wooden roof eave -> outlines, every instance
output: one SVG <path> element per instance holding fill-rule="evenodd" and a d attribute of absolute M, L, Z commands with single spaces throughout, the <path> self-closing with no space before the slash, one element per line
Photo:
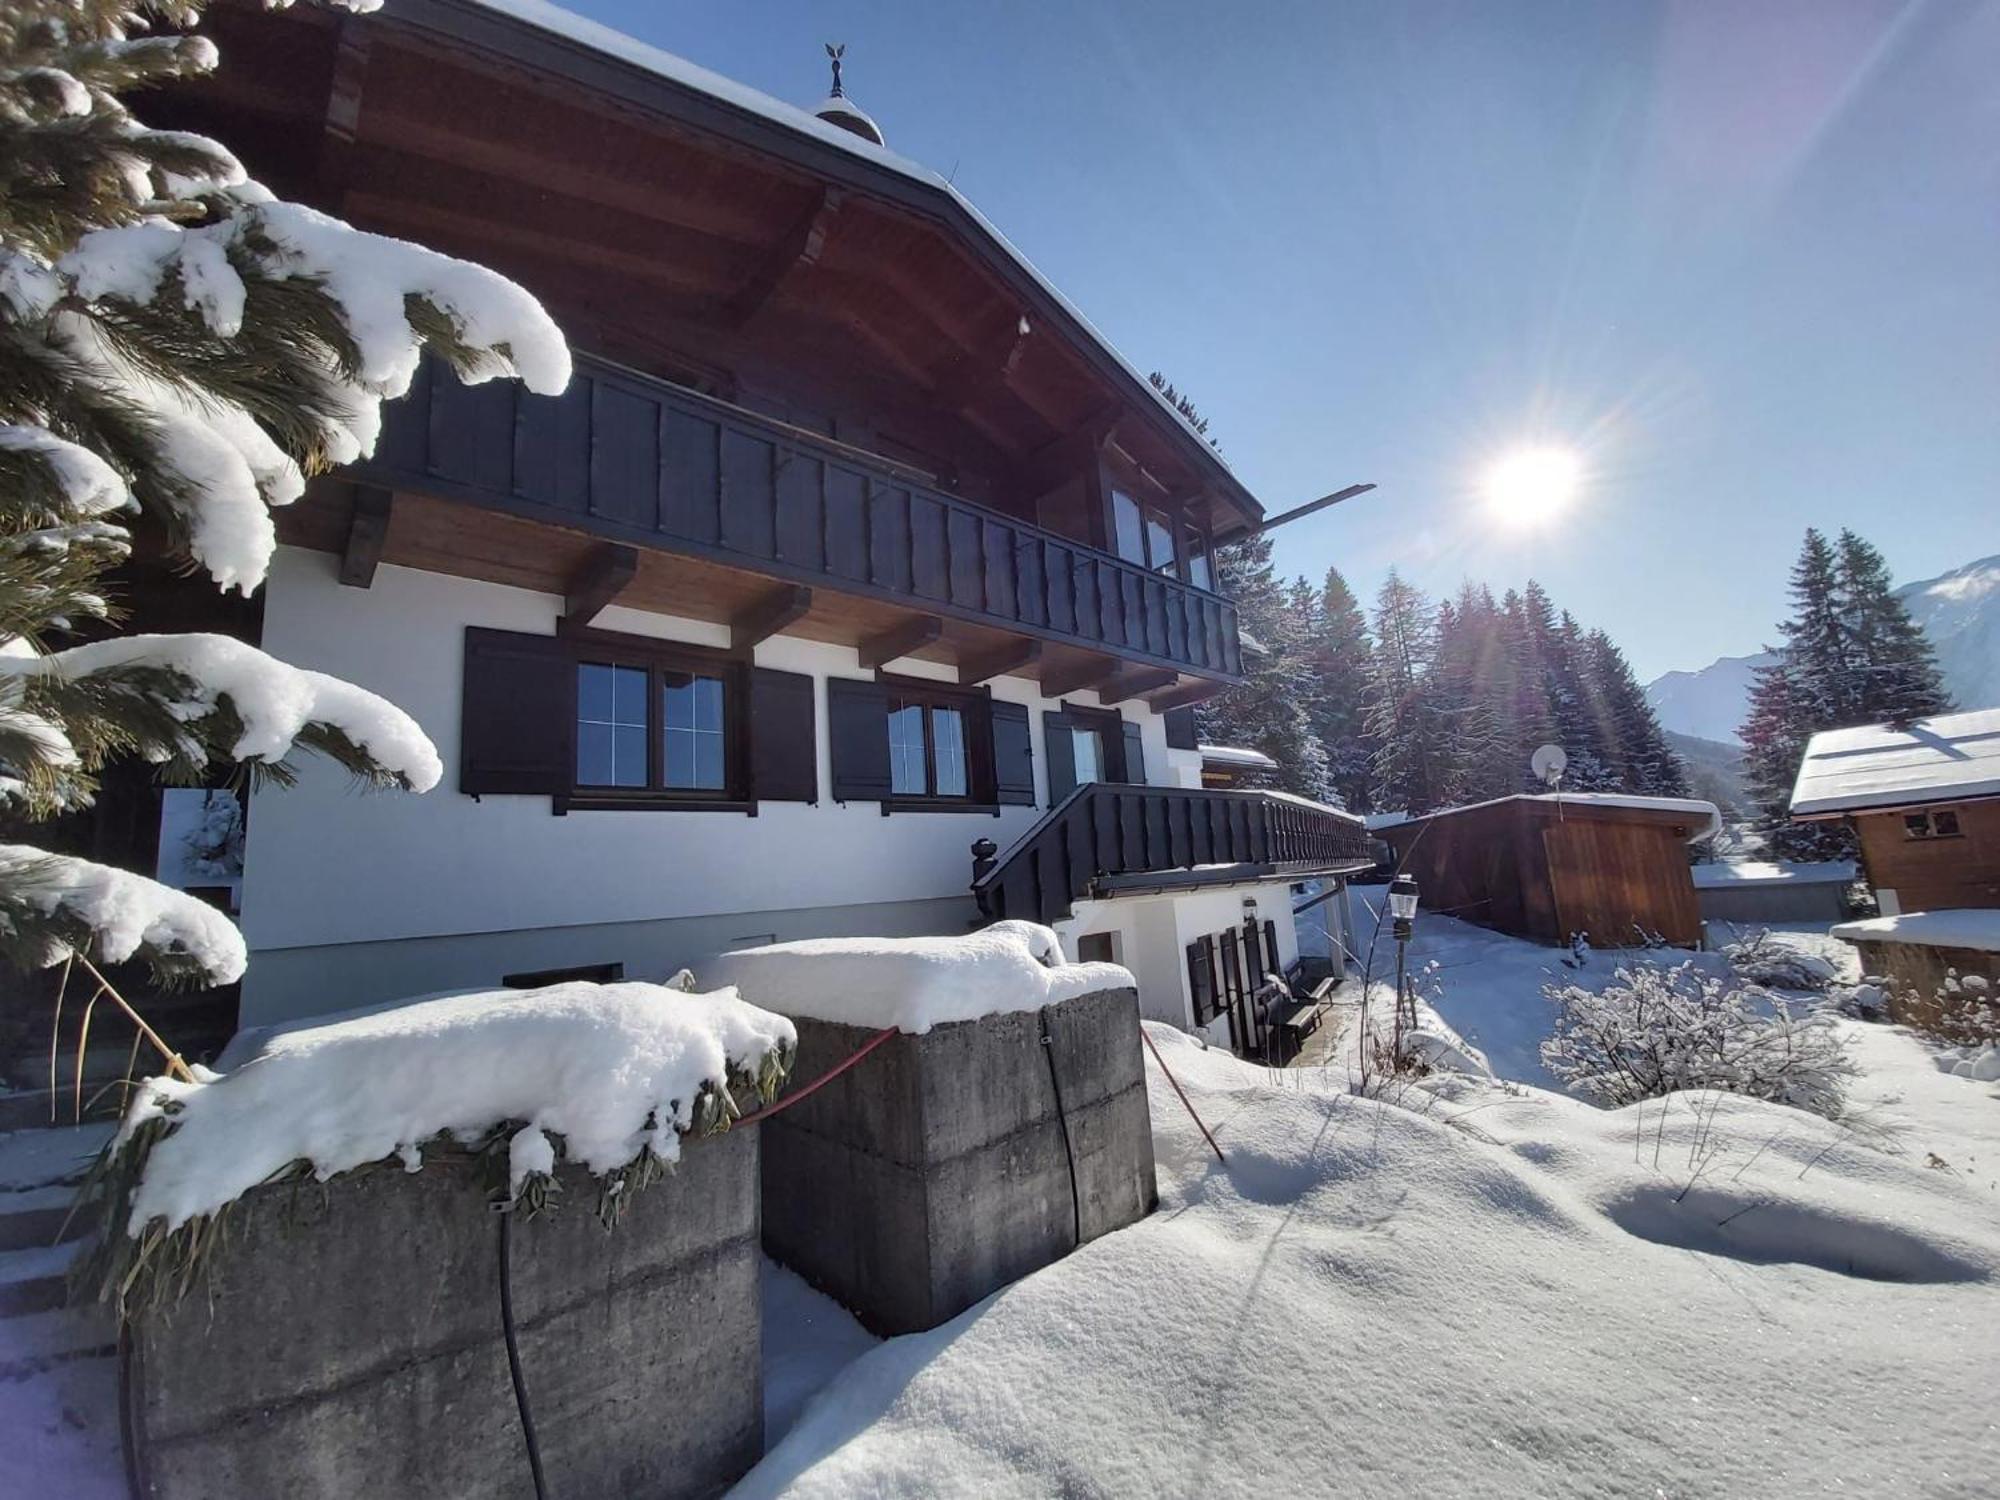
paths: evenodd
<path fill-rule="evenodd" d="M 1263 507 L 1200 435 L 1162 402 L 1155 391 L 959 196 L 942 183 L 929 182 L 644 66 L 470 0 L 400 0 L 393 12 L 369 19 L 375 24 L 431 32 L 521 66 L 554 72 L 569 81 L 624 103 L 753 147 L 766 154 L 795 162 L 825 181 L 897 206 L 936 224 L 964 244 L 1025 303 L 1030 316 L 1049 321 L 1106 385 L 1125 392 L 1131 408 L 1157 443 L 1180 459 L 1190 475 L 1201 475 L 1223 501 L 1253 524 L 1264 517 Z"/>

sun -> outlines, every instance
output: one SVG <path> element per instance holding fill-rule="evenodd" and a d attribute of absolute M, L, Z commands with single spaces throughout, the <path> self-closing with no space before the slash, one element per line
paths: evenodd
<path fill-rule="evenodd" d="M 1546 524 L 1566 511 L 1575 500 L 1583 480 L 1583 465 L 1576 452 L 1557 446 L 1533 446 L 1514 449 L 1496 460 L 1486 472 L 1481 487 L 1491 512 L 1498 519 L 1513 526 L 1530 527 Z"/>

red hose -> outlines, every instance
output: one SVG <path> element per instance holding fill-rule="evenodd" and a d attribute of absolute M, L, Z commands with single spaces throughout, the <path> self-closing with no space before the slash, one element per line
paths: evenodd
<path fill-rule="evenodd" d="M 732 1123 L 731 1128 L 753 1123 L 777 1113 L 804 1099 L 858 1063 L 885 1041 L 898 1034 L 898 1027 L 888 1027 L 874 1034 L 854 1053 L 804 1087 L 749 1114 L 740 1116 Z"/>
<path fill-rule="evenodd" d="M 1227 1164 L 1223 1153 L 1206 1126 L 1202 1121 L 1176 1079 L 1166 1065 L 1163 1058 L 1142 1024 L 1141 1029 L 1142 1038 L 1185 1108 L 1195 1122 L 1220 1163 Z"/>

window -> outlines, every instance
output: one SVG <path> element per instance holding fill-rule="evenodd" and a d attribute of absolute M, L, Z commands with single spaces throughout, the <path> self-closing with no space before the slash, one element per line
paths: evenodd
<path fill-rule="evenodd" d="M 888 707 L 891 793 L 898 797 L 966 798 L 969 794 L 969 772 L 964 710 L 959 706 L 905 695 L 890 697 Z"/>
<path fill-rule="evenodd" d="M 1177 573 L 1176 552 L 1174 541 L 1174 531 L 1164 514 L 1149 509 L 1146 513 L 1147 552 L 1147 565 L 1157 572 L 1172 576 Z"/>
<path fill-rule="evenodd" d="M 576 780 L 579 786 L 643 788 L 649 784 L 647 716 L 648 674 L 644 669 L 586 662 L 578 667 L 577 695 L 578 713 Z"/>
<path fill-rule="evenodd" d="M 1147 561 L 1145 528 L 1140 505 L 1130 496 L 1114 488 L 1111 494 L 1114 534 L 1114 550 L 1119 558 L 1144 566 Z"/>
<path fill-rule="evenodd" d="M 1075 784 L 1105 780 L 1101 734 L 1096 728 L 1071 727 L 1071 733 Z"/>
<path fill-rule="evenodd" d="M 1962 834 L 1958 812 L 1954 809 L 1933 809 L 1903 815 L 1906 838 L 1921 840 L 1956 837 Z"/>
<path fill-rule="evenodd" d="M 1212 564 L 1208 546 L 1205 537 L 1198 531 L 1190 529 L 1187 535 L 1187 580 L 1195 586 L 1213 592 L 1215 587 Z"/>
<path fill-rule="evenodd" d="M 577 641 L 574 788 L 582 796 L 601 795 L 610 801 L 715 801 L 741 791 L 742 778 L 735 773 L 732 752 L 736 733 L 730 721 L 741 679 L 739 670 L 666 645 L 656 651 L 646 642 L 612 644 L 597 637 Z"/>

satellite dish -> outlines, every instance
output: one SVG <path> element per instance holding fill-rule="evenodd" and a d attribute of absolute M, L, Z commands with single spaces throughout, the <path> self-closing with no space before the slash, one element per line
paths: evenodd
<path fill-rule="evenodd" d="M 1558 785 L 1567 765 L 1567 756 L 1561 746 L 1552 743 L 1542 745 L 1531 756 L 1531 771 L 1536 778 L 1552 788 Z"/>

